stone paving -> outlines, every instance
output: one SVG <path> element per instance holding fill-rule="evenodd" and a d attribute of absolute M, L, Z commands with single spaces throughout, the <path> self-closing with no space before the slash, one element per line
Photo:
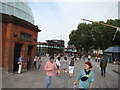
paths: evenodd
<path fill-rule="evenodd" d="M 45 86 L 45 73 L 44 68 L 45 62 L 49 59 L 46 57 L 42 57 L 43 62 L 42 63 L 42 68 L 41 66 L 40 70 L 30 70 L 23 73 L 19 75 L 20 74 L 12 73 L 8 73 L 4 71 L 3 70 L 2 77 L 2 88 L 44 88 Z M 100 71 L 99 62 L 95 62 L 93 58 L 91 61 L 93 65 L 93 68 L 92 69 L 94 73 L 95 81 L 93 83 L 93 88 L 118 88 L 118 87 L 120 88 L 118 84 L 118 78 L 119 80 L 118 76 L 120 76 L 120 74 L 119 74 L 113 71 L 116 70 L 118 72 L 119 68 L 118 70 L 118 66 L 120 65 L 108 64 L 107 69 L 106 77 L 101 77 L 100 75 Z M 69 78 L 68 75 L 68 74 L 61 73 L 60 77 L 57 77 L 56 75 L 54 82 L 54 88 L 73 88 L 73 84 L 77 76 L 81 69 L 83 69 L 84 65 L 84 62 L 86 61 L 80 60 L 82 61 L 75 62 L 75 66 L 73 78 Z"/>

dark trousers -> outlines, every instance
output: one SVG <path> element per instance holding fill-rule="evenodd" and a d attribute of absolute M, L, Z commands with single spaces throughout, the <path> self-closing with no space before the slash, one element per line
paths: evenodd
<path fill-rule="evenodd" d="M 102 76 L 106 74 L 106 67 L 102 68 L 101 66 L 101 74 Z"/>
<path fill-rule="evenodd" d="M 39 64 L 38 69 L 40 69 L 41 65 L 40 66 Z"/>
<path fill-rule="evenodd" d="M 90 61 L 90 59 L 87 60 Z"/>
<path fill-rule="evenodd" d="M 33 68 L 37 69 L 36 68 L 36 61 L 34 61 Z"/>

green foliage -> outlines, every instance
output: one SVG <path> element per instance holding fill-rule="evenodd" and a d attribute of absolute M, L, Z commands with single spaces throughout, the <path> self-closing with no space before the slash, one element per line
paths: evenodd
<path fill-rule="evenodd" d="M 89 51 L 91 49 L 96 49 L 100 48 L 104 50 L 105 49 L 109 47 L 110 46 L 116 45 L 120 45 L 120 32 L 118 31 L 114 41 L 113 42 L 113 37 L 116 30 L 117 29 L 101 25 L 95 23 L 89 24 L 84 23 L 80 23 L 75 31 L 74 29 L 69 36 L 69 40 L 68 44 L 71 45 L 75 45 L 77 48 L 78 49 L 84 48 L 85 51 Z M 111 25 L 120 27 L 120 21 L 119 19 L 111 20 L 111 19 L 106 22 L 106 23 L 102 21 L 99 22 L 102 23 L 103 23 Z"/>

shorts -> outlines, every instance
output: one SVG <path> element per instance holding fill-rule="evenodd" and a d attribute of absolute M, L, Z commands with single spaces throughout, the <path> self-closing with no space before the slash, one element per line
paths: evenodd
<path fill-rule="evenodd" d="M 74 66 L 69 66 L 69 73 L 73 74 Z"/>

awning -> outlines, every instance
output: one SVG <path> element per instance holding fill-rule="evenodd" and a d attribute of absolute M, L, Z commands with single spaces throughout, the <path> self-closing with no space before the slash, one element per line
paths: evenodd
<path fill-rule="evenodd" d="M 110 47 L 103 52 L 105 52 L 116 53 L 120 53 L 120 47 Z"/>

